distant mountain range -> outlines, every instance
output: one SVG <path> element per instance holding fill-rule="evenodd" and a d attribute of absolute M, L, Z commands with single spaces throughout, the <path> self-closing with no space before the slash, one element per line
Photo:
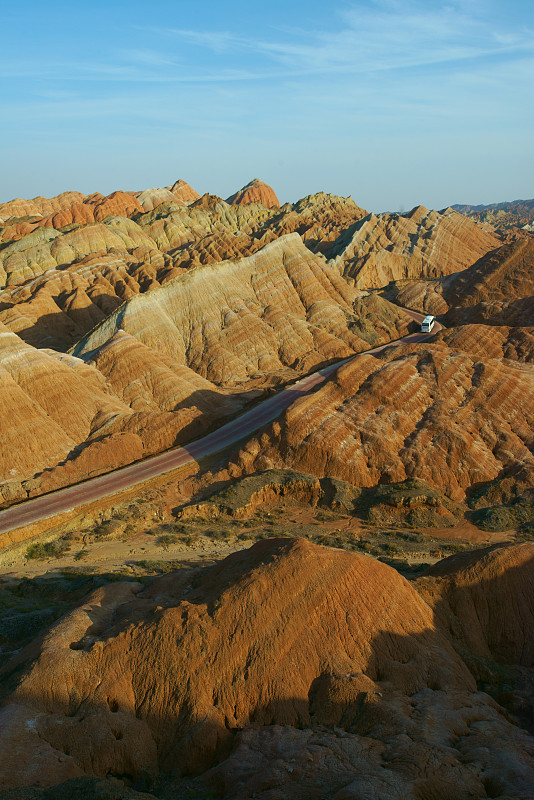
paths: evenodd
<path fill-rule="evenodd" d="M 479 221 L 489 223 L 498 227 L 507 227 L 516 226 L 530 230 L 534 230 L 534 199 L 528 200 L 517 200 L 509 202 L 496 203 L 487 205 L 466 205 L 458 204 L 451 206 L 454 210 L 467 216 L 476 217 Z"/>

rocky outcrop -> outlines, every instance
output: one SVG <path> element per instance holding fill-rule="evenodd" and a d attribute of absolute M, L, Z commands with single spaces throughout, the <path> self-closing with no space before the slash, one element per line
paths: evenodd
<path fill-rule="evenodd" d="M 489 224 L 497 228 L 507 229 L 513 226 L 524 227 L 531 225 L 534 220 L 534 200 L 519 200 L 515 201 L 499 203 L 487 205 L 454 205 L 453 209 L 458 212 L 475 219 L 483 223 Z"/>
<path fill-rule="evenodd" d="M 401 305 L 441 315 L 447 325 L 463 325 L 469 323 L 484 323 L 493 325 L 524 326 L 534 326 L 534 236 L 529 236 L 506 244 L 488 253 L 464 271 L 433 281 L 422 283 L 418 281 L 399 288 L 395 293 L 396 301 Z"/>
<path fill-rule="evenodd" d="M 216 420 L 239 409 L 243 400 L 221 395 L 216 387 L 186 367 L 173 365 L 149 352 L 137 341 L 120 334 L 103 349 L 92 364 L 49 350 L 32 348 L 0 324 L 0 377 L 2 413 L 0 420 L 0 501 L 10 501 L 52 490 L 118 467 L 200 435 Z"/>
<path fill-rule="evenodd" d="M 375 525 L 402 525 L 412 528 L 416 526 L 441 528 L 455 526 L 464 515 L 466 509 L 441 495 L 421 481 L 415 479 L 370 489 L 363 489 L 335 478 L 325 477 L 319 479 L 314 476 L 289 469 L 270 469 L 239 479 L 203 498 L 185 505 L 177 512 L 180 520 L 211 520 L 223 517 L 230 518 L 249 518 L 266 509 L 300 505 L 309 508 L 319 507 L 356 515 Z"/>
<path fill-rule="evenodd" d="M 5 789 L 35 781 L 31 752 L 39 752 L 40 780 L 53 784 L 80 774 L 128 776 L 131 781 L 160 771 L 183 775 L 206 772 L 202 780 L 224 798 L 319 796 L 335 800 L 382 796 L 393 798 L 455 796 L 528 798 L 532 796 L 534 743 L 528 734 L 512 724 L 487 694 L 477 692 L 474 678 L 452 644 L 438 614 L 409 583 L 390 567 L 364 556 L 315 546 L 303 540 L 268 540 L 230 557 L 193 577 L 177 573 L 160 578 L 147 588 L 135 583 L 111 584 L 96 591 L 39 639 L 14 656 L 7 668 L 16 686 L 2 708 L 0 775 Z M 483 604 L 489 590 L 495 612 L 514 584 L 515 571 L 505 564 L 501 575 L 493 575 L 490 585 L 473 583 L 473 602 Z M 10 767 L 14 750 L 19 753 L 19 770 Z"/>
<path fill-rule="evenodd" d="M 274 191 L 270 186 L 256 177 L 240 190 L 229 197 L 226 202 L 232 205 L 240 205 L 254 203 L 260 203 L 267 207 L 280 207 L 279 201 Z"/>
<path fill-rule="evenodd" d="M 334 242 L 326 254 L 345 276 L 353 278 L 358 288 L 378 288 L 400 279 L 436 278 L 463 270 L 500 243 L 496 236 L 459 214 L 449 209 L 442 213 L 419 206 L 407 214 L 371 214 L 358 221 Z"/>
<path fill-rule="evenodd" d="M 341 358 L 368 348 L 368 342 L 358 330 L 358 318 L 352 309 L 358 295 L 337 272 L 306 248 L 296 233 L 279 239 L 252 256 L 236 261 L 196 267 L 146 295 L 135 297 L 128 301 L 75 346 L 72 354 L 85 358 L 106 344 L 119 330 L 123 330 L 166 358 L 187 366 L 214 383 L 226 386 L 235 385 L 263 375 L 281 372 L 288 377 L 306 372 L 331 359 Z M 384 301 L 378 301 L 394 318 L 394 326 L 383 324 L 376 334 L 376 341 L 387 341 L 396 334 L 392 329 L 407 331 L 409 319 Z"/>
<path fill-rule="evenodd" d="M 242 448 L 231 469 L 233 476 L 264 469 L 287 467 L 319 476 L 333 476 L 364 487 L 416 478 L 421 479 L 453 499 L 462 500 L 469 486 L 496 478 L 503 469 L 534 463 L 531 447 L 534 415 L 534 373 L 531 365 L 480 357 L 448 347 L 444 341 L 386 350 L 378 356 L 364 355 L 339 368 L 334 377 L 311 394 L 295 401 L 280 418 Z"/>
<path fill-rule="evenodd" d="M 199 193 L 194 190 L 188 183 L 181 179 L 179 179 L 173 184 L 166 187 L 174 196 L 177 201 L 182 205 L 189 205 L 199 199 L 200 197 Z"/>

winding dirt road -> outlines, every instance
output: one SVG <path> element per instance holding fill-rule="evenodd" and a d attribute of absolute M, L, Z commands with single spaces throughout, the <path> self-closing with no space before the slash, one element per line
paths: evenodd
<path fill-rule="evenodd" d="M 430 335 L 418 332 L 358 354 L 326 367 L 300 380 L 209 434 L 186 446 L 170 450 L 147 459 L 43 496 L 28 500 L 0 512 L 0 533 L 34 523 L 109 496 L 212 454 L 216 453 L 248 436 L 275 419 L 298 398 L 320 385 L 343 364 L 364 354 L 375 354 L 388 347 L 408 343 L 424 342 Z M 420 323 L 426 315 L 403 308 L 415 320 Z M 436 322 L 432 336 L 443 327 Z"/>

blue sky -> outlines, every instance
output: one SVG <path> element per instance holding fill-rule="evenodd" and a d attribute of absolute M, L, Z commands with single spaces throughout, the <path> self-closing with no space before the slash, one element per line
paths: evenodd
<path fill-rule="evenodd" d="M 404 210 L 418 203 L 437 208 L 456 202 L 484 203 L 534 197 L 534 4 L 529 0 L 426 0 L 322 0 L 250 1 L 176 0 L 36 3 L 32 1 L 3 9 L 0 61 L 1 155 L 0 202 L 19 196 L 52 195 L 67 189 L 109 192 L 117 188 L 138 189 L 169 184 L 181 176 L 197 189 L 227 196 L 254 177 L 261 177 L 273 186 L 283 203 L 320 190 L 349 195 L 368 210 Z"/>

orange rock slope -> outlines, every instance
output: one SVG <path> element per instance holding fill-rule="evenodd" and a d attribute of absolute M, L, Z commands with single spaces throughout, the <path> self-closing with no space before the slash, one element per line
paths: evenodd
<path fill-rule="evenodd" d="M 534 785 L 533 738 L 512 724 L 487 694 L 477 693 L 475 680 L 455 650 L 431 607 L 394 569 L 364 556 L 314 546 L 303 540 L 267 540 L 189 578 L 172 573 L 147 588 L 135 583 L 112 584 L 95 592 L 82 605 L 55 624 L 45 636 L 14 656 L 4 673 L 19 670 L 15 688 L 1 710 L 0 780 L 4 788 L 33 784 L 37 777 L 49 785 L 82 773 L 136 777 L 174 770 L 176 775 L 209 771 L 203 779 L 224 797 L 291 797 L 300 800 L 313 796 L 351 800 L 363 797 L 486 797 L 489 787 L 495 797 L 531 798 Z M 515 577 L 505 560 L 487 588 L 480 584 L 480 603 L 491 593 L 496 607 Z M 20 768 L 11 769 L 15 752 Z"/>
<path fill-rule="evenodd" d="M 320 476 L 327 475 L 343 479 L 357 486 L 371 486 L 417 477 L 436 487 L 451 498 L 462 500 L 469 486 L 496 478 L 504 470 L 534 463 L 531 445 L 534 434 L 534 370 L 532 365 L 480 356 L 480 348 L 471 353 L 464 339 L 464 351 L 448 346 L 446 337 L 435 342 L 386 350 L 377 357 L 365 355 L 341 367 L 332 379 L 310 395 L 295 401 L 280 418 L 242 448 L 231 468 L 231 474 L 237 475 L 274 467 L 287 467 Z"/>
<path fill-rule="evenodd" d="M 254 203 L 260 203 L 267 207 L 279 207 L 280 203 L 273 189 L 267 184 L 256 177 L 245 186 L 227 199 L 227 204 L 236 205 Z"/>
<path fill-rule="evenodd" d="M 436 278 L 463 270 L 484 254 L 501 244 L 497 237 L 469 219 L 449 209 L 441 212 L 431 211 L 419 205 L 406 215 L 392 214 L 369 215 L 358 222 L 336 241 L 328 253 L 345 275 L 354 278 L 357 288 L 381 287 L 396 279 Z"/>
<path fill-rule="evenodd" d="M 32 348 L 0 324 L 0 394 L 3 413 L 0 418 L 0 501 L 18 500 L 66 485 L 117 467 L 202 434 L 216 419 L 238 409 L 244 400 L 232 399 L 220 394 L 216 387 L 186 367 L 173 364 L 149 351 L 139 342 L 124 334 L 111 341 L 92 364 L 49 350 Z"/>
<path fill-rule="evenodd" d="M 447 325 L 459 325 L 471 322 L 518 326 L 534 325 L 534 236 L 530 235 L 505 244 L 491 251 L 463 271 L 434 281 L 421 282 L 416 281 L 400 288 L 396 295 L 396 301 L 400 304 L 442 315 Z"/>

